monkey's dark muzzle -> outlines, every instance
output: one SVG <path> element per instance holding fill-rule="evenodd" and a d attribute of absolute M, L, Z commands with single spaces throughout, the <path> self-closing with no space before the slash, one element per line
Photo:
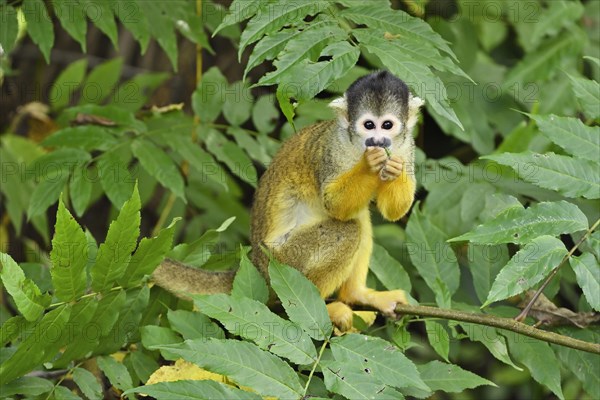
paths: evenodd
<path fill-rule="evenodd" d="M 375 138 L 371 137 L 371 138 L 366 139 L 365 144 L 368 147 L 381 147 L 385 148 L 391 146 L 391 141 L 390 139 L 386 137 L 382 138 Z"/>

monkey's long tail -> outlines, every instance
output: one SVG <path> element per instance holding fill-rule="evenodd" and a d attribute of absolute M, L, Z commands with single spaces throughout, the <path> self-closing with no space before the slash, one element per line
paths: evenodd
<path fill-rule="evenodd" d="M 166 259 L 155 269 L 152 279 L 157 285 L 165 289 L 182 298 L 186 298 L 185 293 L 200 294 L 231 293 L 231 291 L 236 271 L 208 271 L 188 266 L 174 260 Z"/>

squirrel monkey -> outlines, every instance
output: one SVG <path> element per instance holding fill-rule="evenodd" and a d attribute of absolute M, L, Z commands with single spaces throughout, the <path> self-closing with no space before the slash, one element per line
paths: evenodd
<path fill-rule="evenodd" d="M 418 112 L 424 101 L 411 95 L 405 83 L 385 70 L 359 78 L 351 85 L 343 97 L 333 101 L 330 105 L 337 113 L 337 119 L 315 124 L 305 128 L 285 142 L 260 180 L 251 213 L 252 261 L 268 279 L 268 257 L 261 247 L 266 247 L 277 260 L 298 269 L 315 284 L 324 299 L 338 291 L 338 300 L 327 305 L 332 322 L 344 331 L 352 326 L 352 311 L 349 305 L 357 304 L 371 306 L 388 315 L 394 315 L 396 304 L 407 302 L 404 290 L 376 291 L 365 287 L 373 243 L 369 204 L 373 199 L 384 218 L 395 221 L 405 215 L 413 202 L 415 190 L 414 165 L 414 142 L 411 132 L 418 119 Z M 223 292 L 231 289 L 234 272 L 214 273 L 188 268 L 180 264 L 167 260 L 153 274 L 157 284 L 170 290 L 197 293 Z"/>

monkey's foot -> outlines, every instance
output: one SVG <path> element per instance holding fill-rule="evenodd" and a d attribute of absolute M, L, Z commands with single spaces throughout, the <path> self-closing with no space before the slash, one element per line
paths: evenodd
<path fill-rule="evenodd" d="M 327 310 L 330 318 L 332 322 L 340 331 L 345 332 L 352 328 L 353 320 L 353 312 L 351 308 L 347 305 L 341 302 L 338 301 L 327 304 Z"/>
<path fill-rule="evenodd" d="M 406 293 L 402 290 L 393 290 L 391 291 L 373 291 L 368 294 L 369 300 L 369 304 L 387 316 L 395 318 L 397 317 L 395 310 L 397 304 L 408 304 Z"/>
<path fill-rule="evenodd" d="M 403 290 L 381 291 L 375 291 L 371 289 L 367 289 L 357 294 L 355 292 L 352 299 L 341 299 L 344 301 L 351 304 L 359 304 L 372 307 L 378 310 L 385 315 L 389 317 L 396 318 L 397 316 L 395 310 L 397 304 L 408 304 L 406 294 Z"/>

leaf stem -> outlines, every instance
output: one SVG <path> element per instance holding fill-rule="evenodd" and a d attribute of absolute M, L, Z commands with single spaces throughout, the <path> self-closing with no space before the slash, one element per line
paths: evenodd
<path fill-rule="evenodd" d="M 598 226 L 600 223 L 600 219 L 598 219 L 586 232 L 582 237 L 571 249 L 563 258 L 559 264 L 552 270 L 546 279 L 528 303 L 520 313 L 514 319 L 515 321 L 522 322 L 527 316 L 533 306 L 543 291 L 548 285 L 560 269 L 573 254 L 578 248 L 590 235 Z"/>
<path fill-rule="evenodd" d="M 303 393 L 303 399 L 306 397 L 309 386 L 317 366 L 318 365 L 326 347 L 329 342 L 329 338 L 326 338 L 323 343 L 321 347 L 317 358 L 314 363 L 307 380 Z"/>
<path fill-rule="evenodd" d="M 425 306 L 407 305 L 396 305 L 395 313 L 421 316 L 436 317 L 451 320 L 467 322 L 503 329 L 551 343 L 591 353 L 600 354 L 600 344 L 587 342 L 552 332 L 539 329 L 513 319 L 500 317 L 487 314 L 475 313 Z"/>
<path fill-rule="evenodd" d="M 100 294 L 100 292 L 92 292 L 81 296 L 75 300 L 73 302 L 77 302 L 83 299 L 96 296 Z M 50 308 L 57 307 L 71 302 L 63 301 L 64 302 L 59 302 L 51 304 L 47 307 Z M 109 292 L 124 289 L 122 286 L 115 286 L 110 289 Z"/>

